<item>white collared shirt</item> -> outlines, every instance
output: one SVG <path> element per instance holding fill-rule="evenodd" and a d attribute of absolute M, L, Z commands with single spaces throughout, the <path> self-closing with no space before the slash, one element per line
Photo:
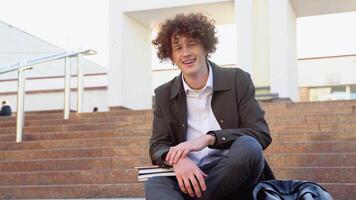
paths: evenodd
<path fill-rule="evenodd" d="M 209 63 L 209 76 L 206 85 L 201 90 L 197 90 L 191 89 L 182 76 L 183 86 L 186 93 L 187 107 L 187 140 L 190 140 L 206 134 L 208 132 L 214 130 L 222 130 L 218 122 L 215 117 L 211 107 L 211 103 L 213 91 L 213 75 L 211 67 Z M 228 152 L 228 150 L 223 150 L 211 149 L 207 147 L 202 150 L 198 152 L 191 152 L 188 156 L 197 164 L 201 166 L 217 159 Z"/>

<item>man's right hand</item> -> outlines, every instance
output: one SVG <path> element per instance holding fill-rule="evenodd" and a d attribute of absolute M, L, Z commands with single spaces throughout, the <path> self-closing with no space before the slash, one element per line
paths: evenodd
<path fill-rule="evenodd" d="M 206 190 L 205 180 L 203 179 L 207 176 L 190 158 L 186 157 L 182 158 L 175 164 L 173 166 L 179 186 L 182 192 L 188 194 L 192 197 L 196 196 L 197 197 L 201 197 L 202 191 Z"/>

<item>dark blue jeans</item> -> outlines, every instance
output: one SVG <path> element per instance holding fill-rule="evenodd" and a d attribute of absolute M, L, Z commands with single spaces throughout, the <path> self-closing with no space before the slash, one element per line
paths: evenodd
<path fill-rule="evenodd" d="M 239 200 L 237 199 L 245 200 L 250 198 L 250 194 L 253 187 L 258 181 L 263 170 L 264 166 L 264 160 L 262 147 L 255 139 L 249 136 L 241 136 L 230 146 L 229 153 L 221 159 L 205 165 L 200 168 L 208 175 L 205 180 L 207 188 L 200 199 L 203 200 Z M 184 200 L 199 199 L 197 198 L 191 198 L 180 190 L 178 183 L 175 177 L 153 177 L 146 181 L 145 186 L 145 192 L 146 200 Z"/>

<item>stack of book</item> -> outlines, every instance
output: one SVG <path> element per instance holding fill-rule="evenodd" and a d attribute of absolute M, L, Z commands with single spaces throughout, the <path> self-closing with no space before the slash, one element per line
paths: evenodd
<path fill-rule="evenodd" d="M 173 168 L 161 168 L 158 166 L 153 165 L 151 166 L 145 166 L 135 167 L 136 171 L 137 169 L 138 181 L 146 181 L 148 178 L 152 177 L 161 176 L 175 176 L 175 174 Z"/>

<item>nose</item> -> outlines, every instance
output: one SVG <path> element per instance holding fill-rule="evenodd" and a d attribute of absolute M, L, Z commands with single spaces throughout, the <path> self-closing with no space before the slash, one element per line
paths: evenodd
<path fill-rule="evenodd" d="M 191 56 L 191 51 L 189 47 L 185 46 L 183 48 L 182 54 L 183 52 L 183 57 L 187 57 Z"/>

